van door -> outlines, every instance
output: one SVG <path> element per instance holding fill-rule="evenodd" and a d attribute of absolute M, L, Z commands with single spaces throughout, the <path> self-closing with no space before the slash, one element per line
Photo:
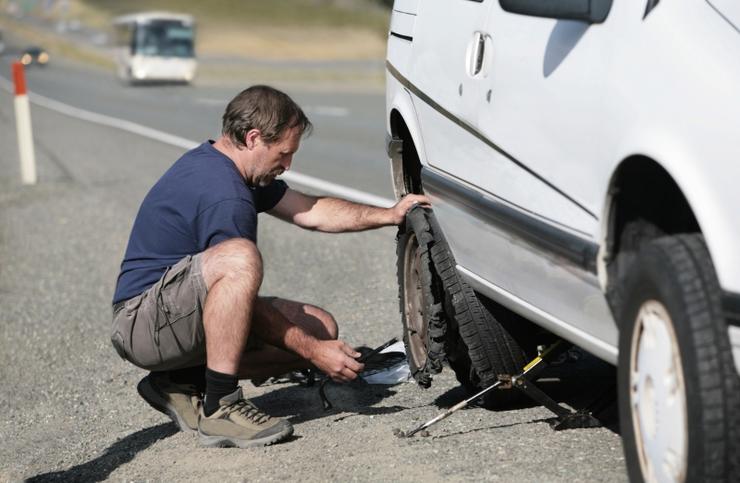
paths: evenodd
<path fill-rule="evenodd" d="M 413 38 L 413 51 L 409 66 L 409 80 L 419 97 L 414 103 L 424 137 L 424 146 L 429 164 L 446 171 L 456 171 L 462 168 L 458 151 L 463 144 L 459 136 L 465 136 L 465 130 L 458 125 L 450 125 L 447 114 L 454 116 L 460 123 L 475 125 L 477 114 L 476 103 L 482 88 L 481 81 L 484 75 L 487 40 L 484 33 L 488 12 L 496 0 L 425 0 L 419 3 Z"/>
<path fill-rule="evenodd" d="M 616 347 L 617 332 L 596 276 L 595 266 L 600 234 L 600 208 L 604 184 L 594 167 L 604 149 L 600 118 L 604 110 L 602 94 L 608 71 L 604 25 L 590 26 L 583 22 L 544 19 L 503 12 L 497 2 L 487 20 L 486 31 L 492 40 L 492 64 L 483 89 L 476 127 L 490 148 L 486 161 L 476 167 L 477 185 L 504 207 L 513 210 L 513 215 L 497 223 L 503 235 L 508 237 L 507 251 L 501 243 L 487 243 L 482 250 L 483 256 L 503 258 L 509 261 L 506 272 L 481 263 L 481 259 L 459 260 L 463 266 L 469 262 L 479 276 L 496 285 L 511 288 L 518 299 Z M 519 282 L 515 287 L 506 279 L 511 276 Z"/>

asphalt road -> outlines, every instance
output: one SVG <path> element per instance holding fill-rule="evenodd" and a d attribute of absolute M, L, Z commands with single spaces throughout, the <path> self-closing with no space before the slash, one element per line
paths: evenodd
<path fill-rule="evenodd" d="M 228 101 L 240 91 L 254 82 L 249 80 L 224 79 L 224 86 L 176 85 L 157 85 L 131 86 L 120 83 L 111 72 L 69 64 L 56 58 L 46 67 L 31 67 L 26 70 L 28 86 L 32 92 L 75 107 L 136 123 L 197 142 L 216 137 L 220 133 L 221 117 Z M 303 141 L 300 153 L 295 159 L 293 169 L 298 172 L 390 199 L 393 195 L 385 146 L 384 97 L 382 92 L 360 92 L 345 88 L 322 89 L 320 85 L 300 86 L 286 83 L 278 86 L 289 94 L 303 107 L 315 126 L 313 134 Z M 9 78 L 13 46 L 0 59 L 0 76 Z"/>
<path fill-rule="evenodd" d="M 475 408 L 457 413 L 434 428 L 428 438 L 398 439 L 392 433 L 393 428 L 410 429 L 464 397 L 449 368 L 442 372 L 428 391 L 410 383 L 387 387 L 362 385 L 332 386 L 328 391 L 338 409 L 325 414 L 314 389 L 286 381 L 257 388 L 244 381 L 245 392 L 270 414 L 290 418 L 296 429 L 293 439 L 283 444 L 256 450 L 201 449 L 193 435 L 177 432 L 174 425 L 139 399 L 134 386 L 145 373 L 119 359 L 109 343 L 110 298 L 132 220 L 144 194 L 161 173 L 180 155 L 182 150 L 127 133 L 69 118 L 42 108 L 32 108 L 40 182 L 35 187 L 20 187 L 11 96 L 0 90 L 0 203 L 0 434 L 0 481 L 98 481 L 102 480 L 223 481 L 249 480 L 470 481 L 626 481 L 620 436 L 607 427 L 553 432 L 547 422 L 551 415 L 542 407 L 523 405 L 498 412 Z M 394 229 L 344 235 L 311 234 L 265 216 L 260 223 L 260 242 L 267 270 L 262 293 L 313 302 L 330 310 L 341 324 L 341 336 L 354 345 L 376 345 L 401 333 L 396 294 Z M 613 380 L 609 368 L 590 358 L 558 367 L 545 387 L 560 400 L 577 408 L 593 395 L 594 389 Z M 373 144 L 382 126 L 369 126 L 382 105 L 378 98 L 345 96 L 354 110 L 367 103 L 369 110 L 352 117 L 368 127 L 354 131 L 341 120 L 327 120 L 327 140 L 339 152 L 344 142 L 356 153 Z M 173 124 L 184 115 L 166 110 L 184 102 L 193 130 L 199 123 L 190 115 L 198 110 L 177 93 L 199 93 L 198 88 L 182 90 L 122 90 L 145 105 L 161 97 L 160 116 Z M 76 84 L 92 89 L 103 79 L 50 68 L 29 74 L 32 90 L 67 79 L 70 93 Z M 202 137 L 206 137 L 219 107 L 202 108 Z M 114 109 L 121 98 L 96 91 L 101 108 Z M 335 96 L 306 92 L 306 99 L 331 99 Z M 135 112 L 130 100 L 117 108 Z M 316 146 L 316 159 L 330 159 Z M 385 161 L 379 149 L 375 160 Z"/>

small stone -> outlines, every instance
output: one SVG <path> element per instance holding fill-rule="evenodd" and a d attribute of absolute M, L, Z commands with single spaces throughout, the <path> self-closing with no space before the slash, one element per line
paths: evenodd
<path fill-rule="evenodd" d="M 421 437 L 429 437 L 430 435 L 430 434 L 427 430 L 423 430 L 419 433 Z"/>

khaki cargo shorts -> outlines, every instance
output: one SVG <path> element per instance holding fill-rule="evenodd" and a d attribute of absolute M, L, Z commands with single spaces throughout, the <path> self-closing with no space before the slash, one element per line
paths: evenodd
<path fill-rule="evenodd" d="M 205 335 L 203 324 L 203 310 L 207 294 L 207 290 L 201 271 L 201 254 L 191 256 L 187 256 L 168 269 L 157 283 L 141 294 L 114 306 L 111 340 L 114 347 L 121 357 L 142 368 L 152 371 L 160 371 L 206 364 Z"/>

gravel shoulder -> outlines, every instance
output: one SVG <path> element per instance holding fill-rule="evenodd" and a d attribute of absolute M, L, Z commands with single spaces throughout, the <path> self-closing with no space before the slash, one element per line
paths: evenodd
<path fill-rule="evenodd" d="M 252 450 L 199 448 L 196 436 L 179 432 L 167 418 L 148 407 L 136 394 L 135 385 L 145 373 L 119 359 L 109 343 L 110 300 L 128 233 L 140 201 L 153 182 L 181 154 L 180 150 L 132 135 L 78 121 L 38 108 L 32 108 L 40 181 L 36 187 L 19 187 L 12 98 L 0 91 L 0 140 L 6 148 L 0 155 L 0 379 L 4 385 L 0 397 L 0 481 L 99 481 L 103 480 L 222 481 L 248 480 L 467 481 L 626 481 L 619 436 L 607 428 L 553 432 L 547 423 L 550 413 L 537 406 L 495 412 L 477 408 L 462 411 L 434 428 L 429 438 L 396 439 L 393 428 L 409 429 L 463 398 L 450 370 L 446 369 L 426 392 L 411 383 L 394 386 L 333 385 L 327 390 L 337 410 L 324 413 L 316 389 L 285 381 L 256 388 L 244 380 L 245 392 L 271 414 L 289 418 L 295 426 L 295 437 L 283 444 Z M 331 310 L 341 325 L 341 336 L 353 344 L 377 345 L 400 333 L 396 291 L 393 229 L 346 235 L 311 234 L 267 217 L 261 219 L 260 244 L 267 266 L 263 293 L 311 302 Z M 571 365 L 551 387 L 564 402 L 577 401 L 579 389 L 603 381 L 609 371 L 594 361 Z"/>

